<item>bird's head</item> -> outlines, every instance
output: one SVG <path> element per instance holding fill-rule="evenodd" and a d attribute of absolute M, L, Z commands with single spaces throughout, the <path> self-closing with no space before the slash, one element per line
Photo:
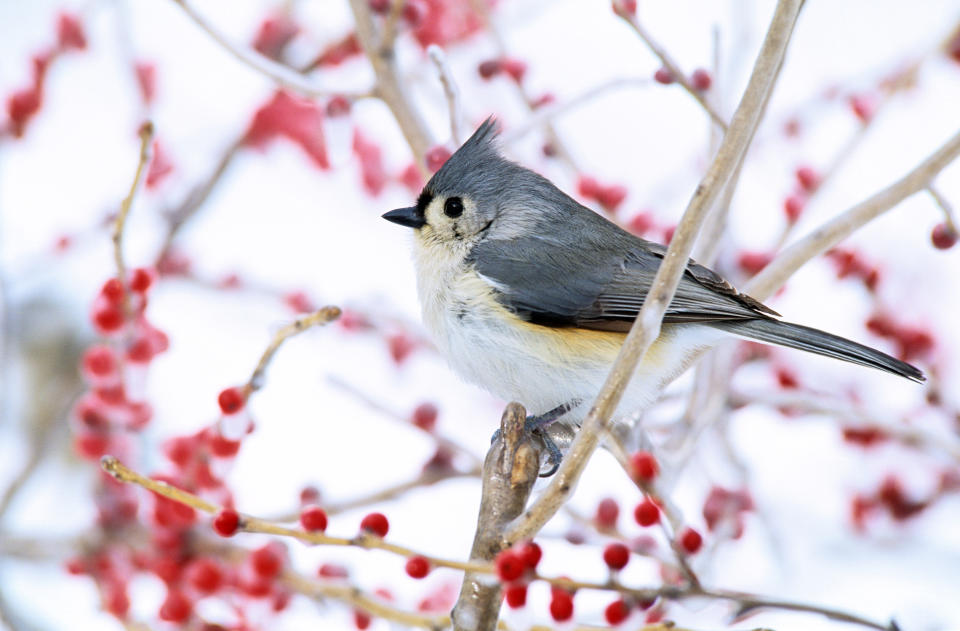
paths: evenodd
<path fill-rule="evenodd" d="M 415 206 L 393 210 L 384 214 L 382 218 L 414 229 L 421 241 L 458 249 L 467 249 L 487 238 L 508 238 L 521 234 L 525 216 L 536 217 L 542 201 L 551 196 L 545 188 L 560 192 L 544 178 L 508 160 L 501 155 L 495 142 L 499 127 L 494 119 L 488 118 L 427 182 L 419 196 Z"/>

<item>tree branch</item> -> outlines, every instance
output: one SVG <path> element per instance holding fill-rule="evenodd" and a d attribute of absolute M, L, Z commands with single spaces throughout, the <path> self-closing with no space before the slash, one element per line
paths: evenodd
<path fill-rule="evenodd" d="M 507 533 L 509 543 L 532 537 L 554 515 L 568 498 L 593 452 L 641 358 L 659 334 L 662 318 L 675 292 L 704 219 L 746 151 L 762 116 L 764 103 L 773 87 L 803 0 L 781 0 L 778 4 L 747 87 L 714 160 L 695 192 L 680 222 L 642 308 L 599 395 L 552 482 L 519 521 L 513 524 Z"/>
<path fill-rule="evenodd" d="M 511 545 L 504 540 L 504 532 L 511 521 L 522 513 L 539 473 L 541 448 L 524 429 L 526 412 L 519 403 L 509 403 L 503 413 L 499 438 L 491 447 L 484 462 L 482 492 L 477 527 L 470 557 L 471 561 L 492 561 L 496 555 Z M 474 572 L 466 572 L 459 597 L 452 613 L 454 629 L 466 631 L 489 631 L 496 628 L 501 604 L 502 585 Z"/>
<path fill-rule="evenodd" d="M 936 175 L 960 155 L 960 130 L 943 145 L 911 171 L 897 181 L 824 224 L 799 241 L 787 248 L 749 282 L 744 288 L 744 292 L 760 300 L 766 299 L 779 289 L 797 270 L 810 260 L 839 243 L 868 222 L 894 207 L 909 196 L 926 188 Z"/>
<path fill-rule="evenodd" d="M 358 99 L 373 96 L 371 91 L 352 93 L 324 88 L 315 84 L 300 73 L 253 50 L 239 47 L 230 42 L 228 38 L 201 15 L 185 0 L 171 0 L 176 4 L 186 13 L 188 17 L 210 36 L 213 40 L 234 57 L 249 67 L 266 76 L 278 84 L 310 97 L 324 97 L 339 95 L 352 99 Z"/>

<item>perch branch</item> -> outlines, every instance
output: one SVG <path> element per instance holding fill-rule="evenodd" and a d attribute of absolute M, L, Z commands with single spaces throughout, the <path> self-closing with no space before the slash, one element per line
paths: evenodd
<path fill-rule="evenodd" d="M 526 412 L 519 403 L 509 403 L 502 416 L 500 435 L 489 450 L 483 466 L 481 499 L 477 527 L 470 557 L 472 561 L 490 562 L 509 545 L 504 538 L 504 533 L 510 522 L 523 512 L 539 472 L 541 446 L 536 445 L 524 428 Z M 454 628 L 460 631 L 489 631 L 496 628 L 501 604 L 502 585 L 476 572 L 467 572 L 464 577 L 459 597 L 452 613 Z"/>

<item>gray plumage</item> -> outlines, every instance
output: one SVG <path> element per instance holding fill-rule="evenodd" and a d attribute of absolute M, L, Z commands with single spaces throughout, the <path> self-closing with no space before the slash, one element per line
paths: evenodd
<path fill-rule="evenodd" d="M 642 306 L 666 249 L 661 245 L 635 237 L 574 200 L 543 177 L 502 157 L 495 146 L 496 124 L 489 118 L 428 182 L 415 208 L 394 211 L 385 217 L 417 228 L 427 223 L 426 210 L 434 199 L 462 198 L 470 208 L 444 226 L 431 226 L 427 239 L 442 240 L 463 251 L 463 261 L 491 285 L 497 302 L 521 319 L 541 327 L 627 332 Z M 920 382 L 924 377 L 919 369 L 879 351 L 818 330 L 777 320 L 778 314 L 751 297 L 741 294 L 719 275 L 691 260 L 663 320 L 668 324 L 698 324 L 749 339 L 790 347 L 879 369 Z M 397 219 L 403 210 L 407 219 Z"/>

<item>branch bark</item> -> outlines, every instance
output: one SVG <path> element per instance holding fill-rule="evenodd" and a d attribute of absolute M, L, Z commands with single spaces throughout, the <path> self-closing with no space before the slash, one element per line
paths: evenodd
<path fill-rule="evenodd" d="M 731 177 L 752 139 L 763 113 L 763 106 L 773 88 L 803 0 L 781 0 L 778 4 L 747 87 L 714 160 L 695 192 L 680 222 L 644 304 L 597 399 L 552 482 L 521 519 L 512 525 L 506 535 L 509 543 L 532 537 L 566 502 L 610 420 L 637 365 L 659 333 L 663 316 L 676 290 L 701 227 L 710 209 Z"/>
<path fill-rule="evenodd" d="M 502 415 L 500 437 L 491 447 L 484 462 L 482 493 L 477 528 L 470 556 L 470 562 L 492 561 L 496 555 L 510 545 L 503 536 L 508 525 L 523 512 L 539 472 L 541 447 L 524 430 L 526 411 L 518 403 L 509 403 Z M 497 581 L 491 581 L 489 576 L 467 571 L 464 577 L 459 599 L 451 615 L 456 631 L 490 631 L 496 628 L 500 610 L 502 585 Z"/>

